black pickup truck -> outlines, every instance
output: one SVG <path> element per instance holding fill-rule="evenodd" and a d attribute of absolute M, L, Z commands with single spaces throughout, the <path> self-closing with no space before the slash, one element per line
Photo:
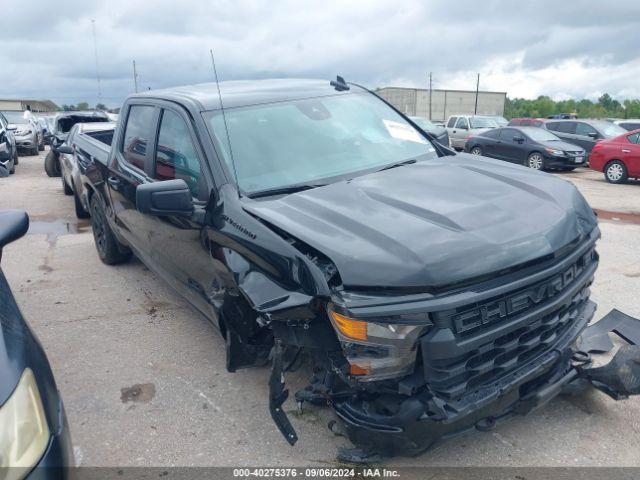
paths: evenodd
<path fill-rule="evenodd" d="M 589 377 L 590 350 L 580 351 L 574 344 L 593 316 L 596 306 L 588 297 L 599 259 L 594 246 L 600 235 L 595 214 L 572 184 L 541 172 L 447 149 L 373 92 L 340 79 L 330 82 L 311 80 L 275 80 L 220 83 L 191 86 L 134 94 L 125 101 L 114 133 L 86 139 L 93 147 L 84 203 L 89 207 L 96 246 L 103 263 L 116 264 L 136 255 L 218 326 L 225 339 L 228 371 L 272 361 L 269 391 L 271 417 L 292 445 L 297 435 L 281 407 L 287 396 L 283 373 L 301 357 L 314 365 L 310 386 L 296 393 L 297 401 L 332 405 L 342 421 L 339 427 L 359 448 L 342 451 L 341 458 L 355 462 L 393 454 L 416 455 L 440 439 L 472 428 L 485 429 L 514 414 L 525 414 L 554 397 L 566 384 Z M 636 383 L 623 388 L 601 375 L 597 385 L 615 398 L 638 392 Z"/>

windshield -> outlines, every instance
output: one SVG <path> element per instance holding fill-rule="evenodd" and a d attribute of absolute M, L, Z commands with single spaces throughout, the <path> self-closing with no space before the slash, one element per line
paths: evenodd
<path fill-rule="evenodd" d="M 541 142 L 552 141 L 558 141 L 561 139 L 549 131 L 539 128 L 532 127 L 526 130 L 523 130 L 526 135 L 531 139 L 535 141 Z"/>
<path fill-rule="evenodd" d="M 488 117 L 470 117 L 471 128 L 498 128 L 498 123 L 494 118 Z"/>
<path fill-rule="evenodd" d="M 225 109 L 233 162 L 230 153 L 221 111 L 204 112 L 210 132 L 215 139 L 231 171 L 235 171 L 239 188 L 247 194 L 305 183 L 324 183 L 333 178 L 342 178 L 404 160 L 437 157 L 434 146 L 398 114 L 375 96 L 368 94 L 344 94 L 332 96 Z"/>
<path fill-rule="evenodd" d="M 618 125 L 612 123 L 606 122 L 599 122 L 598 125 L 599 128 L 605 136 L 609 137 L 613 137 L 624 134 L 628 131 Z"/>
<path fill-rule="evenodd" d="M 25 119 L 24 116 L 23 112 L 11 111 L 5 111 L 3 113 L 7 120 L 10 124 L 30 124 L 29 120 Z"/>

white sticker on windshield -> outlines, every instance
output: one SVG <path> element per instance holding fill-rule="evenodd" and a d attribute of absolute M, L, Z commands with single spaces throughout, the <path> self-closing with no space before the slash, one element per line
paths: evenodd
<path fill-rule="evenodd" d="M 389 120 L 383 119 L 383 122 L 388 132 L 393 138 L 426 144 L 427 142 L 414 128 L 409 125 Z"/>

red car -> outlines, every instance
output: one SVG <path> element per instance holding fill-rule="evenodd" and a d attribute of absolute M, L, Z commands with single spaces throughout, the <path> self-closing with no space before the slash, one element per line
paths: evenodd
<path fill-rule="evenodd" d="M 541 127 L 546 119 L 540 118 L 532 118 L 524 117 L 522 118 L 514 118 L 509 121 L 508 126 L 528 126 Z"/>
<path fill-rule="evenodd" d="M 636 178 L 640 178 L 640 129 L 636 129 L 613 138 L 597 142 L 592 149 L 589 159 L 589 164 L 590 168 L 603 172 L 607 181 L 611 183 L 624 183 L 629 177 Z"/>

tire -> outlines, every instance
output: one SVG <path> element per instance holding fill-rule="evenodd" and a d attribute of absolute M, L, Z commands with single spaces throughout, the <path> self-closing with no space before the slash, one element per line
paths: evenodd
<path fill-rule="evenodd" d="M 528 157 L 526 161 L 525 166 L 539 171 L 543 171 L 545 167 L 544 162 L 544 157 L 538 152 L 532 152 Z"/>
<path fill-rule="evenodd" d="M 35 156 L 39 154 L 39 146 L 37 145 L 30 150 L 31 155 Z"/>
<path fill-rule="evenodd" d="M 94 239 L 97 251 L 102 262 L 108 265 L 113 265 L 126 262 L 130 259 L 132 254 L 130 249 L 121 244 L 116 239 L 108 223 L 104 209 L 98 195 L 94 194 L 91 199 L 90 205 L 91 207 L 91 222 Z"/>
<path fill-rule="evenodd" d="M 90 217 L 89 213 L 85 210 L 82 204 L 78 195 L 75 192 L 73 193 L 74 197 L 74 206 L 76 215 L 78 219 L 85 219 Z"/>
<path fill-rule="evenodd" d="M 15 163 L 12 162 L 12 167 L 9 172 L 10 174 L 14 174 L 15 172 Z"/>
<path fill-rule="evenodd" d="M 621 161 L 615 160 L 608 163 L 607 164 L 604 169 L 604 175 L 607 182 L 614 184 L 620 184 L 625 183 L 628 179 L 628 172 L 626 166 Z"/>
<path fill-rule="evenodd" d="M 17 152 L 17 148 L 14 153 L 14 165 L 18 165 L 19 163 L 19 157 Z"/>
<path fill-rule="evenodd" d="M 68 196 L 73 195 L 74 193 L 71 187 L 69 186 L 64 177 L 65 176 L 61 174 L 60 178 L 61 178 L 63 190 L 64 194 Z"/>
<path fill-rule="evenodd" d="M 481 156 L 483 153 L 481 147 L 477 146 L 474 146 L 470 151 L 471 154 L 476 155 L 477 155 Z"/>
<path fill-rule="evenodd" d="M 40 152 L 45 150 L 45 148 L 44 137 L 43 137 L 41 142 L 38 145 L 38 151 Z"/>
<path fill-rule="evenodd" d="M 61 175 L 59 161 L 57 157 L 53 151 L 50 151 L 45 158 L 44 167 L 46 172 L 49 177 L 58 177 Z"/>

